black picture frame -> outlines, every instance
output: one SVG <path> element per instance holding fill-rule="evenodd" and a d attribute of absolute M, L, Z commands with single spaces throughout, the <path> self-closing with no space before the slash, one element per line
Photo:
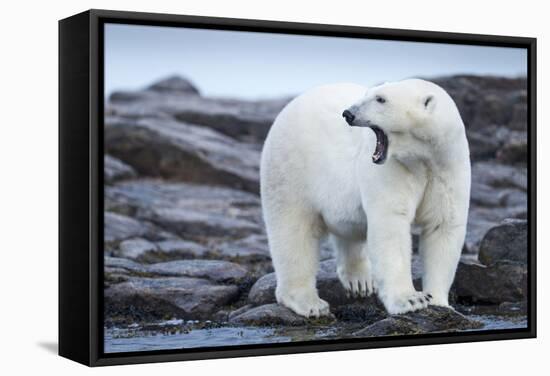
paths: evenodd
<path fill-rule="evenodd" d="M 378 28 L 206 17 L 99 10 L 90 10 L 59 21 L 59 282 L 59 355 L 89 366 L 266 355 L 406 346 L 528 338 L 536 338 L 536 38 L 450 33 Z M 106 22 L 147 25 L 180 26 L 195 28 L 312 35 L 321 35 L 406 41 L 526 48 L 528 57 L 528 237 L 528 327 L 524 329 L 490 330 L 479 332 L 447 333 L 362 339 L 348 339 L 176 350 L 169 350 L 116 354 L 103 354 L 103 326 L 102 322 L 103 280 L 103 109 L 104 101 L 103 78 L 103 26 Z"/>

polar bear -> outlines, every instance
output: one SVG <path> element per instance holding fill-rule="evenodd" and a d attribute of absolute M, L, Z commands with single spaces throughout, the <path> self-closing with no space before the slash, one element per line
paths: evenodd
<path fill-rule="evenodd" d="M 418 79 L 410 79 L 369 88 L 347 83 L 322 86 L 310 90 L 291 101 L 278 115 L 265 141 L 261 161 L 261 199 L 269 246 L 277 279 L 276 300 L 306 318 L 330 314 L 328 303 L 319 297 L 316 287 L 316 275 L 319 264 L 319 240 L 326 236 L 330 238 L 336 253 L 337 274 L 348 294 L 359 298 L 375 292 L 390 314 L 400 314 L 433 305 L 448 306 L 448 293 L 453 280 L 465 238 L 470 192 L 470 168 L 469 149 L 462 120 L 454 101 L 442 88 L 433 83 Z M 422 291 L 415 291 L 411 276 L 412 225 L 421 229 L 419 248 L 423 266 Z"/>

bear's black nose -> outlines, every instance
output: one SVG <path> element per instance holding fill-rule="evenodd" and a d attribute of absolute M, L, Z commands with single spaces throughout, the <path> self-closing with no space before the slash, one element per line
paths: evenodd
<path fill-rule="evenodd" d="M 345 110 L 342 115 L 345 119 L 348 124 L 351 126 L 355 118 L 355 116 L 351 111 L 347 110 Z"/>

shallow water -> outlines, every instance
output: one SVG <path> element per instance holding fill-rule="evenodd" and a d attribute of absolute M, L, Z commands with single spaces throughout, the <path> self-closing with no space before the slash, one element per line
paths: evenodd
<path fill-rule="evenodd" d="M 195 329 L 187 333 L 179 333 L 171 334 L 147 332 L 126 336 L 118 331 L 107 330 L 105 334 L 105 352 L 109 353 L 120 352 L 160 350 L 203 347 L 213 347 L 220 346 L 264 343 L 289 342 L 289 338 L 273 336 L 275 329 L 238 327 L 223 327 L 225 328 Z"/>
<path fill-rule="evenodd" d="M 299 327 L 295 328 L 222 327 L 196 327 L 198 322 L 184 324 L 180 321 L 168 321 L 144 328 L 135 325 L 125 328 L 105 328 L 105 352 L 109 353 L 160 350 L 205 347 L 213 347 L 252 344 L 259 344 L 326 339 L 332 339 L 352 334 L 359 327 L 303 328 Z M 485 315 L 469 315 L 470 318 L 483 322 L 485 326 L 475 331 L 507 329 L 526 328 L 528 323 L 525 317 L 509 317 Z"/>

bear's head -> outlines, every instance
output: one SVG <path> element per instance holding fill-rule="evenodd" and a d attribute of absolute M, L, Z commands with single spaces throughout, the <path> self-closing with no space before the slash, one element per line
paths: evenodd
<path fill-rule="evenodd" d="M 434 153 L 448 147 L 448 143 L 456 139 L 457 132 L 464 132 L 464 126 L 457 108 L 451 97 L 439 86 L 428 81 L 417 79 L 410 79 L 402 81 L 384 84 L 369 89 L 364 97 L 343 112 L 343 116 L 350 126 L 370 128 L 376 135 L 376 146 L 372 159 L 374 163 L 381 164 L 391 157 L 403 160 L 434 158 Z"/>

